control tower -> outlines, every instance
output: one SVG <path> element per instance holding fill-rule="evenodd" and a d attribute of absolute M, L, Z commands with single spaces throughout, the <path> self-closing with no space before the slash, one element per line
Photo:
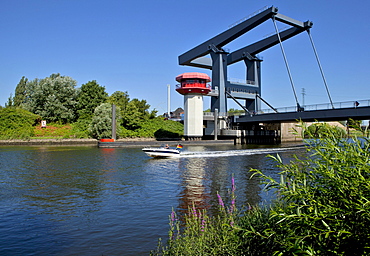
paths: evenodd
<path fill-rule="evenodd" d="M 176 77 L 176 81 L 180 83 L 176 87 L 176 91 L 184 96 L 184 137 L 188 140 L 200 140 L 203 135 L 203 95 L 207 95 L 211 90 L 211 86 L 208 84 L 211 80 L 207 74 L 195 72 L 191 72 L 187 73 L 184 73 Z"/>

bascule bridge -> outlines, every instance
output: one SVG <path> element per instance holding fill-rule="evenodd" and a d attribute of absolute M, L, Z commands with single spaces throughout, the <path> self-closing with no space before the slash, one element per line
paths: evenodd
<path fill-rule="evenodd" d="M 204 135 L 222 135 L 222 130 L 225 130 L 225 135 L 233 136 L 233 132 L 229 128 L 227 113 L 227 100 L 232 98 L 245 112 L 246 116 L 253 116 L 261 111 L 261 103 L 263 102 L 276 112 L 278 111 L 264 99 L 261 94 L 261 66 L 262 60 L 257 55 L 276 45 L 280 45 L 291 84 L 296 103 L 295 113 L 305 111 L 299 103 L 284 50 L 282 42 L 299 34 L 305 31 L 308 33 L 310 39 L 317 59 L 330 101 L 331 103 L 331 98 L 310 33 L 313 23 L 309 21 L 302 22 L 283 15 L 278 12 L 278 8 L 272 7 L 262 9 L 251 16 L 242 21 L 203 43 L 184 53 L 178 57 L 179 63 L 181 65 L 196 67 L 211 70 L 212 73 L 211 78 L 212 83 L 211 90 L 207 95 L 211 97 L 211 112 L 216 114 L 210 117 L 204 117 L 205 126 L 206 126 Z M 275 33 L 269 36 L 235 51 L 229 52 L 224 47 L 231 42 L 267 21 L 271 21 L 275 29 Z M 246 82 L 239 83 L 228 81 L 228 66 L 238 62 L 244 62 L 246 73 Z M 285 24 L 289 27 L 281 31 L 278 30 L 277 21 Z M 247 123 L 251 123 L 249 119 Z"/>

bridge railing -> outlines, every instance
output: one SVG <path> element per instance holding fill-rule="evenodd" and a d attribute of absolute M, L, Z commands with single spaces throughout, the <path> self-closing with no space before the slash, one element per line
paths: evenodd
<path fill-rule="evenodd" d="M 330 109 L 336 109 L 362 107 L 369 107 L 370 105 L 370 100 L 359 100 L 357 101 L 351 101 L 339 102 L 333 103 L 333 105 L 330 103 L 307 105 L 303 106 L 305 112 L 306 111 L 327 110 Z M 276 109 L 279 113 L 292 112 L 296 112 L 298 107 L 294 106 L 290 106 L 292 107 L 288 107 L 276 108 Z M 271 109 L 264 109 L 260 111 L 256 114 L 260 114 L 275 113 L 275 111 Z"/>
<path fill-rule="evenodd" d="M 214 116 L 214 112 L 203 112 L 203 116 L 212 116 L 213 117 Z M 227 115 L 228 114 L 224 112 L 220 112 L 218 113 L 219 117 L 226 117 Z"/>
<path fill-rule="evenodd" d="M 307 105 L 304 106 L 304 111 L 309 111 L 324 110 L 333 109 L 352 108 L 369 107 L 370 105 L 370 99 L 368 100 L 349 101 L 333 103 L 333 105 L 330 103 Z M 297 108 L 296 106 L 292 106 L 290 107 L 285 107 L 277 108 L 276 110 L 280 113 L 293 112 L 297 112 Z M 274 110 L 270 109 L 264 109 L 254 114 L 261 114 L 276 113 Z M 214 112 L 203 112 L 204 117 L 205 116 L 214 116 Z M 221 113 L 220 111 L 219 115 L 220 117 L 227 116 L 227 113 Z M 240 114 L 240 116 L 242 115 L 244 114 Z"/>

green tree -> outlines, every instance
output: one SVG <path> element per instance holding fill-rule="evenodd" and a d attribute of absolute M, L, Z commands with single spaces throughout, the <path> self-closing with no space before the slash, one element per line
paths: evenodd
<path fill-rule="evenodd" d="M 41 116 L 41 117 L 50 122 L 68 123 L 76 119 L 77 90 L 75 89 L 77 82 L 70 77 L 66 76 L 62 76 L 59 74 L 52 74 L 51 76 L 40 80 L 36 79 L 28 83 L 25 104 L 24 103 L 25 108 L 31 112 Z"/>
<path fill-rule="evenodd" d="M 155 118 L 156 116 L 157 111 L 155 110 L 149 112 L 150 105 L 148 104 L 147 104 L 146 100 L 139 100 L 135 98 L 130 101 L 127 104 L 124 111 L 122 111 L 122 125 L 127 129 L 131 130 L 135 130 L 141 127 L 143 123 L 144 122 L 149 119 Z"/>
<path fill-rule="evenodd" d="M 124 116 L 124 111 L 125 113 L 128 104 L 130 100 L 127 90 L 126 92 L 118 91 L 116 91 L 108 98 L 108 102 L 117 106 L 120 110 L 120 115 L 121 117 Z M 123 123 L 123 120 L 120 120 L 120 123 Z"/>
<path fill-rule="evenodd" d="M 110 97 L 109 95 L 108 101 L 109 103 L 114 104 L 119 107 L 120 107 L 121 111 L 125 111 L 128 104 L 130 100 L 127 90 L 126 92 L 119 91 L 115 91 Z"/>
<path fill-rule="evenodd" d="M 89 131 L 90 131 L 92 137 L 97 139 L 106 138 L 111 138 L 112 130 L 112 105 L 109 103 L 103 103 L 95 109 L 91 124 L 90 125 Z M 120 108 L 116 106 L 116 112 L 117 130 L 117 134 L 120 134 L 119 122 L 120 118 Z"/>
<path fill-rule="evenodd" d="M 156 110 L 149 111 L 150 107 L 146 100 L 142 100 L 134 99 L 132 101 L 135 105 L 138 110 L 142 115 L 142 118 L 145 119 L 152 118 L 156 117 L 158 111 Z"/>
<path fill-rule="evenodd" d="M 231 109 L 228 110 L 228 115 L 230 116 L 234 115 L 238 115 L 245 114 L 245 111 L 243 110 L 231 108 Z"/>
<path fill-rule="evenodd" d="M 124 127 L 130 130 L 134 130 L 139 128 L 142 126 L 140 125 L 143 121 L 143 117 L 142 112 L 140 112 L 138 108 L 135 104 L 135 101 L 130 101 L 127 105 L 125 111 L 123 111 L 122 119 L 123 123 L 122 123 Z"/>
<path fill-rule="evenodd" d="M 5 107 L 8 108 L 14 107 L 14 97 L 12 97 L 12 94 L 11 94 L 8 99 L 7 103 L 5 103 Z"/>
<path fill-rule="evenodd" d="M 135 98 L 132 101 L 133 105 L 134 104 L 141 115 L 141 118 L 144 119 L 153 118 L 156 116 L 157 112 L 156 110 L 149 112 L 150 106 L 147 102 L 146 100 L 139 100 Z"/>
<path fill-rule="evenodd" d="M 27 94 L 28 84 L 28 79 L 24 76 L 23 76 L 17 86 L 16 85 L 15 93 L 13 101 L 14 102 L 14 106 L 18 107 L 22 107 L 23 104 L 26 103 Z"/>
<path fill-rule="evenodd" d="M 101 86 L 94 80 L 93 80 L 81 86 L 78 91 L 77 101 L 78 101 L 77 107 L 78 117 L 84 119 L 91 119 L 93 115 L 95 108 L 104 103 L 107 101 L 108 94 L 105 91 L 105 87 Z"/>
<path fill-rule="evenodd" d="M 133 103 L 141 114 L 143 118 L 147 113 L 147 112 L 150 107 L 149 103 L 148 105 L 146 101 L 147 100 L 139 100 L 135 98 L 131 101 Z"/>

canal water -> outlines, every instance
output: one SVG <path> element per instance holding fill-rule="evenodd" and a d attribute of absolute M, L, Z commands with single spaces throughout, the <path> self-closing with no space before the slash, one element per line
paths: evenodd
<path fill-rule="evenodd" d="M 250 168 L 257 168 L 272 176 L 277 177 L 278 170 L 275 162 L 265 156 L 278 154 L 287 162 L 293 155 L 305 151 L 294 145 L 285 145 L 274 147 L 263 147 L 224 145 L 211 146 L 185 146 L 183 156 L 171 159 L 151 159 L 142 152 L 140 148 L 104 148 L 77 146 L 0 147 L 0 255 L 64 255 L 148 255 L 151 250 L 155 249 L 159 238 L 166 240 L 168 229 L 168 217 L 172 209 L 181 214 L 193 203 L 199 208 L 205 208 L 211 212 L 217 209 L 217 192 L 227 200 L 231 184 L 231 176 L 235 177 L 237 201 L 238 207 L 250 204 L 269 203 L 275 195 L 264 191 L 257 178 L 250 179 Z"/>

